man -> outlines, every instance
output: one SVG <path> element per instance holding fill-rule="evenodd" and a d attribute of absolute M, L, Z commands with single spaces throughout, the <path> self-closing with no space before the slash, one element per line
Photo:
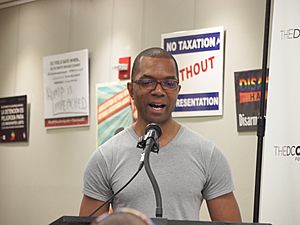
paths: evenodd
<path fill-rule="evenodd" d="M 129 92 L 135 103 L 138 113 L 136 122 L 106 142 L 94 152 L 87 166 L 84 177 L 83 197 L 80 210 L 80 215 L 88 215 L 98 206 L 108 199 L 111 195 L 117 191 L 127 182 L 137 169 L 141 151 L 136 148 L 138 137 L 143 135 L 148 123 L 158 123 L 163 131 L 160 140 L 160 150 L 158 154 L 151 154 L 150 159 L 151 167 L 159 185 L 161 191 L 163 207 L 163 217 L 178 220 L 198 220 L 200 207 L 204 198 L 206 200 L 211 219 L 215 221 L 241 221 L 239 209 L 233 193 L 233 184 L 228 164 L 224 157 L 214 144 L 208 141 L 198 134 L 181 125 L 172 118 L 172 114 L 180 88 L 178 80 L 178 64 L 171 54 L 160 48 L 151 48 L 143 51 L 136 58 L 133 65 L 131 81 L 127 86 Z M 144 170 L 122 192 L 115 197 L 112 204 L 114 208 L 128 207 L 137 209 L 150 217 L 155 217 L 155 199 L 151 184 Z M 99 211 L 97 216 L 108 210 L 108 205 Z"/>

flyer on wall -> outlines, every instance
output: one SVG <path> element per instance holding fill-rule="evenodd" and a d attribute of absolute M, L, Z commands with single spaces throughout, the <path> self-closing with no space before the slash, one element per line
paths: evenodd
<path fill-rule="evenodd" d="M 262 85 L 262 70 L 261 69 L 257 70 L 241 71 L 234 73 L 235 77 L 235 86 L 236 104 L 236 108 L 237 128 L 238 132 L 255 131 L 257 130 L 257 122 L 260 109 L 261 83 Z M 267 92 L 269 76 L 268 75 L 268 71 L 267 69 L 266 87 L 265 98 L 267 99 Z"/>
<path fill-rule="evenodd" d="M 204 29 L 194 30 L 162 34 L 162 47 L 173 55 L 176 59 L 178 63 L 179 77 L 181 88 L 173 114 L 176 117 L 212 116 L 218 116 L 223 114 L 223 65 L 224 43 L 224 27 L 215 27 Z"/>
<path fill-rule="evenodd" d="M 27 98 L 26 94 L 21 96 L 17 96 L 2 98 L 0 98 L 0 113 L 1 117 L 0 122 L 0 143 L 26 142 L 28 141 L 28 129 L 27 123 L 28 125 L 27 112 Z"/>
<path fill-rule="evenodd" d="M 88 49 L 77 51 L 54 55 L 43 57 L 44 81 L 44 106 L 45 128 L 56 128 L 80 126 L 85 126 L 89 125 L 89 79 L 88 56 Z"/>

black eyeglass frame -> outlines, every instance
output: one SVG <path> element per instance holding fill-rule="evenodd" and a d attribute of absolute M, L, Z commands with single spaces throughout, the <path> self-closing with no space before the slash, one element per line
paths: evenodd
<path fill-rule="evenodd" d="M 156 89 L 157 85 L 160 84 L 163 90 L 169 91 L 173 91 L 177 89 L 179 85 L 179 81 L 175 79 L 166 79 L 162 80 L 150 79 L 141 79 L 137 80 L 131 82 L 137 84 L 138 84 L 140 88 L 148 90 L 152 90 Z M 176 83 L 177 84 L 173 87 L 175 88 L 170 88 L 165 85 L 164 82 L 168 82 L 166 81 L 171 81 Z M 154 82 L 152 87 L 148 86 L 143 86 L 142 82 L 144 81 Z"/>

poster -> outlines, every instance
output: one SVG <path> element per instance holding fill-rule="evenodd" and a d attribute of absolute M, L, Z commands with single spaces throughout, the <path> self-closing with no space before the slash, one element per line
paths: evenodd
<path fill-rule="evenodd" d="M 44 80 L 44 120 L 46 128 L 57 128 L 75 126 L 85 126 L 89 125 L 89 79 L 88 56 L 88 49 L 77 51 L 56 55 L 47 56 L 43 58 Z"/>
<path fill-rule="evenodd" d="M 240 71 L 234 73 L 235 77 L 235 86 L 236 104 L 236 108 L 237 128 L 238 132 L 253 131 L 257 131 L 257 124 L 258 116 L 260 112 L 260 98 L 261 94 L 262 74 L 262 70 L 251 70 L 247 71 Z M 267 99 L 268 75 L 268 71 L 267 69 L 266 88 L 265 96 Z"/>
<path fill-rule="evenodd" d="M 96 89 L 97 97 L 97 146 L 101 145 L 111 137 L 124 128 L 130 126 L 134 122 L 134 118 L 137 118 L 137 113 L 136 109 L 127 89 L 127 81 L 122 82 L 115 82 L 98 84 Z"/>
<path fill-rule="evenodd" d="M 1 117 L 0 124 L 0 143 L 24 142 L 28 142 L 28 132 L 27 125 L 28 121 L 27 116 L 27 95 L 17 96 L 12 97 L 0 98 L 0 113 Z"/>
<path fill-rule="evenodd" d="M 178 63 L 180 85 L 182 86 L 176 104 L 173 114 L 174 117 L 214 116 L 218 116 L 223 114 L 223 66 L 224 44 L 224 31 L 223 27 L 216 27 L 204 29 L 162 34 L 162 47 L 173 55 L 176 59 Z"/>
<path fill-rule="evenodd" d="M 300 198 L 300 181 L 299 177 L 300 171 L 300 136 L 299 132 L 300 122 L 300 88 L 299 90 L 300 78 L 299 74 L 300 68 L 300 13 L 299 15 L 300 4 L 300 0 L 274 0 L 272 30 L 270 54 L 270 66 L 269 93 L 266 120 L 266 132 L 263 151 L 262 166 L 261 193 L 259 222 L 268 222 L 274 225 L 296 225 L 300 224 L 299 208 Z"/>

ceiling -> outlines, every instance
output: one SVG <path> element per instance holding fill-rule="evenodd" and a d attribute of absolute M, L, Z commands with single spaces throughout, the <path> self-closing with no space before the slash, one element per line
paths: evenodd
<path fill-rule="evenodd" d="M 36 0 L 0 0 L 0 9 L 6 8 L 22 4 L 34 1 Z"/>

